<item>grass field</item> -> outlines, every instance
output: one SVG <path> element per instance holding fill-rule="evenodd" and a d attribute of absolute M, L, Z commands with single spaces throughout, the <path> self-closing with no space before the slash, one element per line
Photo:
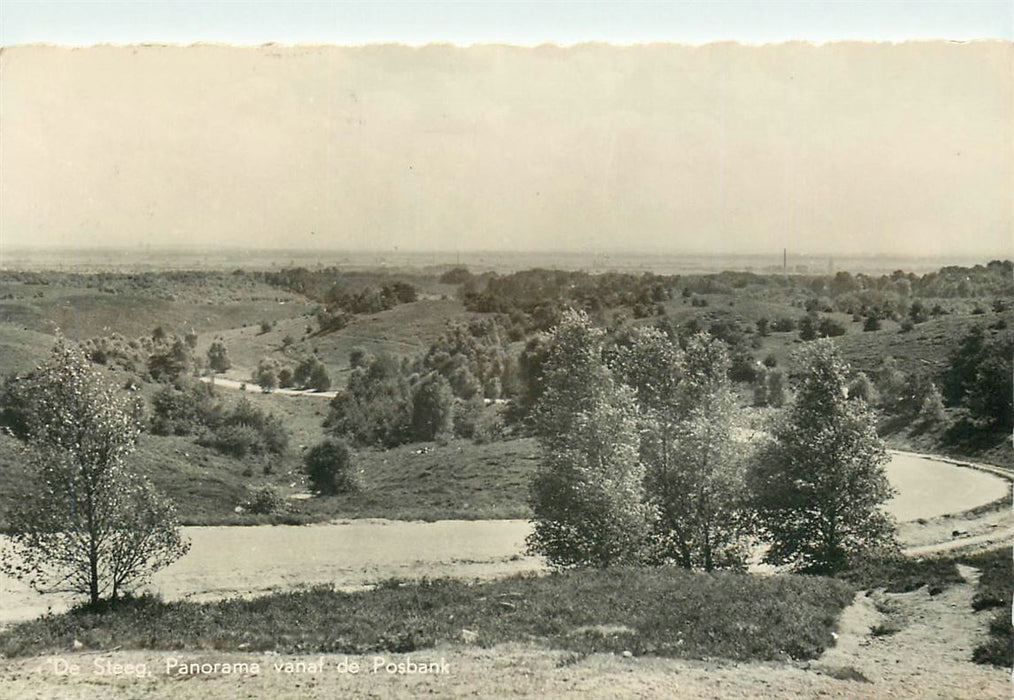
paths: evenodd
<path fill-rule="evenodd" d="M 301 443 L 296 441 L 286 456 L 232 458 L 197 444 L 189 437 L 142 435 L 136 451 L 127 459 L 175 502 L 183 524 L 204 525 L 320 522 L 333 519 L 374 517 L 409 520 L 529 518 L 527 502 L 528 484 L 537 462 L 537 448 L 533 440 L 525 439 L 481 445 L 458 439 L 443 445 L 432 443 L 408 445 L 390 450 L 365 450 L 354 456 L 354 468 L 360 473 L 361 491 L 341 496 L 288 499 L 286 509 L 275 514 L 259 515 L 235 512 L 257 486 L 272 485 L 285 497 L 308 493 L 301 469 Z M 9 436 L 0 434 L 0 528 L 19 493 L 28 469 L 21 443 Z"/>
<path fill-rule="evenodd" d="M 813 658 L 833 642 L 832 632 L 839 613 L 853 599 L 854 589 L 840 581 L 818 577 L 749 575 L 724 573 L 697 574 L 677 569 L 614 568 L 605 570 L 576 570 L 542 577 L 522 576 L 479 585 L 443 579 L 409 584 L 390 582 L 367 592 L 345 593 L 322 588 L 255 599 L 203 604 L 185 602 L 165 603 L 149 598 L 121 603 L 116 609 L 98 612 L 81 609 L 19 625 L 0 633 L 0 652 L 8 656 L 61 651 L 76 640 L 87 649 L 134 648 L 275 651 L 282 653 L 361 653 L 371 651 L 411 651 L 462 640 L 466 630 L 480 646 L 522 641 L 584 653 L 628 651 L 635 655 L 691 658 L 714 657 L 773 660 Z"/>
<path fill-rule="evenodd" d="M 459 301 L 452 299 L 424 299 L 374 314 L 354 316 L 348 326 L 340 330 L 318 333 L 316 320 L 309 314 L 279 320 L 271 331 L 262 334 L 257 318 L 248 325 L 201 335 L 196 352 L 203 354 L 214 339 L 221 338 L 227 347 L 233 367 L 225 376 L 242 381 L 248 379 L 254 367 L 264 357 L 274 358 L 289 366 L 294 366 L 300 358 L 315 354 L 327 366 L 333 387 L 344 387 L 349 369 L 349 355 L 353 348 L 360 347 L 374 353 L 384 353 L 412 359 L 424 353 L 431 343 L 441 335 L 450 321 L 467 319 L 477 315 L 465 310 Z M 286 348 L 283 341 L 288 335 L 294 342 Z"/>

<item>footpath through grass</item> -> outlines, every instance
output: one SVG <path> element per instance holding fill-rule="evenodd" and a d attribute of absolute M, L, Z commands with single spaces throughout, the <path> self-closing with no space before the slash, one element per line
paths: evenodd
<path fill-rule="evenodd" d="M 1008 668 L 1014 666 L 1014 630 L 1011 619 L 1012 593 L 1014 586 L 1014 561 L 1010 548 L 1006 548 L 964 557 L 961 562 L 980 569 L 980 576 L 972 606 L 976 610 L 997 609 L 990 622 L 988 639 L 973 651 L 973 660 L 979 663 L 991 664 Z"/>
<path fill-rule="evenodd" d="M 289 653 L 364 653 L 376 651 L 407 652 L 440 644 L 465 641 L 487 646 L 508 642 L 530 642 L 584 653 L 629 651 L 636 655 L 693 658 L 767 659 L 813 659 L 833 642 L 832 631 L 841 612 L 854 598 L 851 585 L 828 578 L 789 575 L 768 577 L 728 573 L 698 574 L 672 569 L 615 568 L 604 570 L 577 570 L 545 576 L 520 576 L 479 585 L 445 579 L 408 584 L 390 582 L 368 592 L 344 593 L 325 588 L 215 603 L 163 602 L 151 597 L 122 602 L 114 609 L 99 611 L 81 609 L 24 623 L 0 633 L 0 653 L 9 656 L 65 651 L 78 641 L 88 650 L 130 649 L 254 651 Z"/>

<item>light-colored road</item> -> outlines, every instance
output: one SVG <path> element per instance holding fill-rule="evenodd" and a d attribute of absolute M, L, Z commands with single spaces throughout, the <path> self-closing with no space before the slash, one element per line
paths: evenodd
<path fill-rule="evenodd" d="M 261 386 L 251 382 L 244 382 L 219 376 L 212 377 L 202 376 L 199 380 L 216 387 L 220 387 L 232 390 L 241 390 L 250 393 L 272 393 L 289 396 L 309 397 L 325 399 L 333 399 L 338 392 L 332 391 L 323 391 L 301 390 L 285 388 L 277 388 L 266 392 Z"/>
<path fill-rule="evenodd" d="M 392 577 L 409 578 L 452 576 L 469 579 L 498 577 L 523 571 L 541 570 L 541 560 L 521 555 L 531 525 L 524 520 L 411 522 L 376 520 L 356 520 L 306 526 L 184 527 L 193 547 L 185 558 L 155 576 L 152 586 L 168 599 L 190 598 L 207 599 L 264 593 L 323 583 L 354 589 Z M 900 492 L 887 506 L 902 523 L 902 539 L 911 554 L 927 554 L 989 542 L 998 543 L 1014 537 L 1014 521 L 1008 512 L 996 511 L 967 520 L 960 512 L 1001 498 L 1011 484 L 1002 478 L 942 461 L 904 454 L 894 456 L 887 473 Z M 67 608 L 67 598 L 39 596 L 18 581 L 0 576 L 0 624 L 39 616 L 50 606 L 55 610 Z"/>

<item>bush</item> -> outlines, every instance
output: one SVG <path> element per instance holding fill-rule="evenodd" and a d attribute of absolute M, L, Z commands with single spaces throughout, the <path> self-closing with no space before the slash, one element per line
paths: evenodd
<path fill-rule="evenodd" d="M 228 356 L 227 348 L 222 341 L 217 340 L 212 343 L 207 352 L 208 365 L 215 373 L 221 373 L 226 371 L 231 368 L 231 362 Z"/>
<path fill-rule="evenodd" d="M 863 328 L 864 332 L 878 331 L 882 328 L 882 324 L 879 318 L 872 315 L 867 317 L 864 323 Z"/>
<path fill-rule="evenodd" d="M 334 495 L 358 490 L 358 483 L 351 466 L 351 452 L 346 443 L 340 440 L 326 439 L 309 450 L 304 457 L 304 470 L 312 490 L 324 495 Z"/>
<path fill-rule="evenodd" d="M 264 391 L 268 392 L 278 387 L 279 383 L 279 373 L 281 369 L 280 365 L 277 361 L 270 358 L 262 358 L 253 373 L 251 378 L 254 383 L 259 384 Z"/>
<path fill-rule="evenodd" d="M 846 332 L 844 325 L 837 321 L 829 317 L 825 317 L 821 319 L 818 330 L 820 337 L 835 337 L 844 335 Z"/>
<path fill-rule="evenodd" d="M 167 386 L 156 392 L 152 398 L 152 416 L 149 428 L 154 435 L 188 435 L 197 433 L 203 428 L 214 424 L 217 420 L 217 407 L 214 401 L 212 388 L 204 383 L 190 381 L 181 386 Z"/>
<path fill-rule="evenodd" d="M 811 341 L 816 339 L 818 334 L 818 324 L 813 316 L 807 315 L 800 319 L 798 326 L 799 328 L 799 338 L 803 341 Z"/>
<path fill-rule="evenodd" d="M 317 361 L 313 367 L 310 375 L 307 388 L 321 392 L 328 391 L 331 386 L 331 380 L 325 366 L 322 362 Z"/>
<path fill-rule="evenodd" d="M 786 317 L 782 317 L 771 323 L 771 330 L 775 332 L 790 332 L 796 329 L 796 323 L 792 318 Z"/>
<path fill-rule="evenodd" d="M 294 375 L 292 369 L 285 367 L 280 370 L 278 374 L 278 383 L 280 388 L 292 388 L 294 381 Z"/>
<path fill-rule="evenodd" d="M 241 458 L 248 455 L 281 454 L 287 450 L 289 437 L 283 422 L 278 417 L 266 413 L 243 398 L 230 411 L 222 411 L 216 424 L 198 439 L 198 443 L 210 447 L 230 456 Z"/>
<path fill-rule="evenodd" d="M 429 441 L 449 436 L 453 427 L 452 411 L 454 398 L 450 384 L 442 375 L 432 372 L 420 381 L 413 390 L 412 434 L 416 441 Z"/>
<path fill-rule="evenodd" d="M 250 426 L 244 425 L 224 425 L 208 435 L 203 437 L 199 440 L 200 444 L 211 447 L 226 455 L 237 458 L 243 458 L 250 454 L 258 454 L 261 450 L 261 442 L 260 437 L 256 430 Z"/>
<path fill-rule="evenodd" d="M 272 485 L 264 485 L 254 489 L 247 501 L 242 504 L 243 509 L 248 512 L 254 514 L 274 514 L 285 510 L 287 506 L 286 498 Z"/>
<path fill-rule="evenodd" d="M 780 370 L 776 369 L 767 373 L 767 404 L 774 407 L 781 407 L 786 403 L 788 394 L 786 379 L 784 373 Z"/>

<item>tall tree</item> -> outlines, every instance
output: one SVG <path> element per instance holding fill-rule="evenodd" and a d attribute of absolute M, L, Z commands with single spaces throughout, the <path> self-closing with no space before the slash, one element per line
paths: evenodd
<path fill-rule="evenodd" d="M 81 353 L 61 340 L 54 349 L 52 358 L 29 378 L 28 438 L 31 473 L 9 517 L 8 534 L 13 552 L 3 560 L 2 569 L 42 591 L 60 590 L 87 594 L 92 605 L 107 595 L 115 600 L 125 589 L 145 581 L 151 573 L 170 564 L 186 552 L 189 544 L 182 540 L 173 505 L 158 494 L 147 480 L 126 468 L 125 459 L 133 449 L 140 425 L 140 414 L 124 395 L 105 384 Z"/>
<path fill-rule="evenodd" d="M 646 467 L 646 499 L 658 512 L 649 555 L 658 562 L 670 561 L 687 568 L 711 569 L 743 566 L 751 521 L 746 508 L 744 463 L 741 447 L 734 441 L 732 430 L 737 408 L 728 377 L 729 357 L 723 343 L 702 332 L 689 339 L 685 352 L 659 330 L 633 330 L 627 344 L 618 351 L 615 363 L 622 378 L 636 390 L 640 428 L 640 456 Z"/>
<path fill-rule="evenodd" d="M 875 550 L 895 546 L 893 520 L 880 507 L 893 495 L 883 467 L 889 457 L 875 430 L 875 416 L 862 399 L 848 400 L 847 385 L 848 367 L 833 344 L 825 340 L 804 347 L 796 357 L 801 378 L 793 407 L 773 426 L 772 439 L 755 462 L 750 479 L 758 514 L 770 544 L 765 560 L 777 564 L 790 564 L 803 571 L 828 572 L 841 570 L 857 557 Z"/>
<path fill-rule="evenodd" d="M 586 314 L 568 311 L 553 332 L 544 371 L 544 391 L 535 409 L 534 424 L 542 452 L 542 462 L 532 483 L 533 532 L 528 539 L 529 550 L 544 555 L 556 566 L 585 565 L 602 566 L 636 560 L 649 523 L 650 509 L 645 505 L 643 495 L 644 469 L 639 459 L 636 416 L 632 391 L 617 384 L 601 359 L 602 331 L 592 327 Z"/>

